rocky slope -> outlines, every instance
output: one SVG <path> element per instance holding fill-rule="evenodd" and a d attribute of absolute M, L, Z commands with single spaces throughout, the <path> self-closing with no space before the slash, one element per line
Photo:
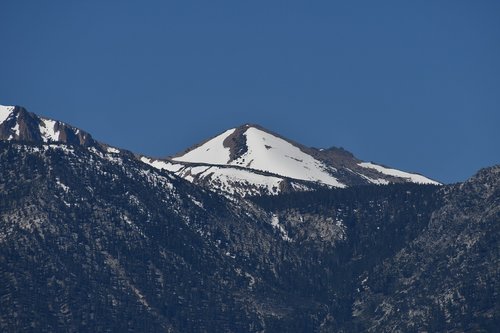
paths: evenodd
<path fill-rule="evenodd" d="M 98 144 L 89 134 L 85 132 L 61 122 L 41 117 L 27 111 L 25 108 L 17 106 L 0 106 L 0 140 L 11 140 L 29 142 L 43 142 L 50 143 L 61 142 L 69 144 L 76 144 L 84 146 L 94 146 Z"/>
<path fill-rule="evenodd" d="M 417 332 L 425 328 L 429 331 L 443 331 L 456 332 L 471 331 L 478 332 L 482 331 L 493 332 L 500 327 L 500 192 L 500 165 L 481 171 L 471 179 L 462 184 L 451 186 L 442 190 L 444 205 L 433 213 L 430 222 L 423 232 L 400 251 L 366 273 L 366 281 L 356 299 L 354 306 L 354 317 L 364 330 L 376 332 L 383 330 Z"/>
<path fill-rule="evenodd" d="M 317 185 L 317 181 L 281 178 L 308 187 L 310 191 L 281 191 L 278 195 L 241 197 L 215 192 L 193 180 L 145 163 L 137 155 L 96 142 L 91 136 L 61 122 L 48 137 L 43 128 L 46 120 L 18 108 L 0 112 L 0 306 L 0 331 L 67 332 L 131 331 L 172 332 L 386 332 L 494 331 L 500 325 L 499 280 L 500 166 L 484 169 L 466 183 L 447 186 L 426 185 L 404 182 L 383 186 L 373 185 L 332 188 Z M 248 153 L 242 144 L 236 143 L 228 158 L 236 160 Z M 271 177 L 268 171 L 248 170 L 240 166 L 214 164 L 209 167 L 232 168 Z M 190 168 L 195 168 L 193 162 L 174 162 Z"/>

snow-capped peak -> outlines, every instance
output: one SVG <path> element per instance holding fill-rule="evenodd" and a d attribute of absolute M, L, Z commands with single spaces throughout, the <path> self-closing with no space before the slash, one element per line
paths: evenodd
<path fill-rule="evenodd" d="M 397 182 L 412 182 L 426 184 L 440 184 L 435 181 L 421 175 L 402 171 L 385 167 L 372 163 L 363 162 L 342 148 L 317 149 L 307 147 L 282 137 L 257 125 L 245 124 L 245 125 L 227 130 L 211 139 L 204 142 L 171 159 L 174 163 L 204 165 L 215 165 L 227 167 L 233 167 L 267 173 L 301 181 L 308 181 L 338 187 L 367 184 L 387 184 Z"/>
<path fill-rule="evenodd" d="M 249 125 L 239 127 L 228 130 L 221 134 L 180 156 L 172 158 L 174 161 L 183 162 L 238 166 L 244 168 L 267 172 L 295 179 L 317 182 L 336 187 L 346 187 L 331 174 L 336 170 L 301 150 L 301 148 L 286 140 L 260 127 Z"/>

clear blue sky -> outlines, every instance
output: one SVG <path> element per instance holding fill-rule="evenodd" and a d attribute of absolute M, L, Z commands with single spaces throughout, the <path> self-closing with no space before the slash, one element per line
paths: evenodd
<path fill-rule="evenodd" d="M 113 145 L 153 156 L 170 155 L 230 127 L 249 122 L 256 123 L 310 146 L 321 147 L 342 146 L 362 159 L 421 173 L 444 182 L 461 181 L 472 175 L 477 169 L 500 162 L 500 1 L 151 1 L 46 1 L 0 0 L 0 104 L 24 106 L 36 113 L 67 122 L 88 131 L 96 138 Z"/>

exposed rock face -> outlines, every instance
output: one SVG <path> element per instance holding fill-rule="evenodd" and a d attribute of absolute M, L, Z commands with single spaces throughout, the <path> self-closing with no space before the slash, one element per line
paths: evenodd
<path fill-rule="evenodd" d="M 230 158 L 228 162 L 231 162 L 237 159 L 246 153 L 248 149 L 246 137 L 244 134 L 245 130 L 251 125 L 246 125 L 236 129 L 233 133 L 225 138 L 223 142 L 223 146 L 229 148 L 230 152 Z"/>
<path fill-rule="evenodd" d="M 24 107 L 11 107 L 8 117 L 2 122 L 0 122 L 0 140 L 12 140 L 28 142 L 50 142 L 54 143 L 59 142 L 63 143 L 81 145 L 87 147 L 100 145 L 89 134 L 85 132 L 61 122 L 43 118 L 29 112 Z"/>

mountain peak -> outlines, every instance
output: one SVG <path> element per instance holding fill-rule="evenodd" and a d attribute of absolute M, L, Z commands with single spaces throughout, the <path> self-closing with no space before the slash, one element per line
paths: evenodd
<path fill-rule="evenodd" d="M 256 124 L 246 123 L 238 127 L 229 129 L 220 134 L 197 145 L 171 158 L 172 161 L 179 163 L 190 163 L 243 168 L 303 181 L 310 181 L 336 187 L 345 187 L 349 185 L 359 185 L 368 183 L 385 184 L 392 182 L 412 182 L 438 184 L 438 183 L 420 175 L 400 171 L 361 161 L 351 153 L 342 148 L 317 149 L 308 147 L 275 133 Z"/>
<path fill-rule="evenodd" d="M 12 140 L 37 143 L 54 143 L 58 142 L 88 146 L 96 144 L 91 135 L 83 131 L 62 122 L 39 116 L 33 113 L 27 111 L 24 107 L 18 106 L 0 106 L 0 140 Z"/>

